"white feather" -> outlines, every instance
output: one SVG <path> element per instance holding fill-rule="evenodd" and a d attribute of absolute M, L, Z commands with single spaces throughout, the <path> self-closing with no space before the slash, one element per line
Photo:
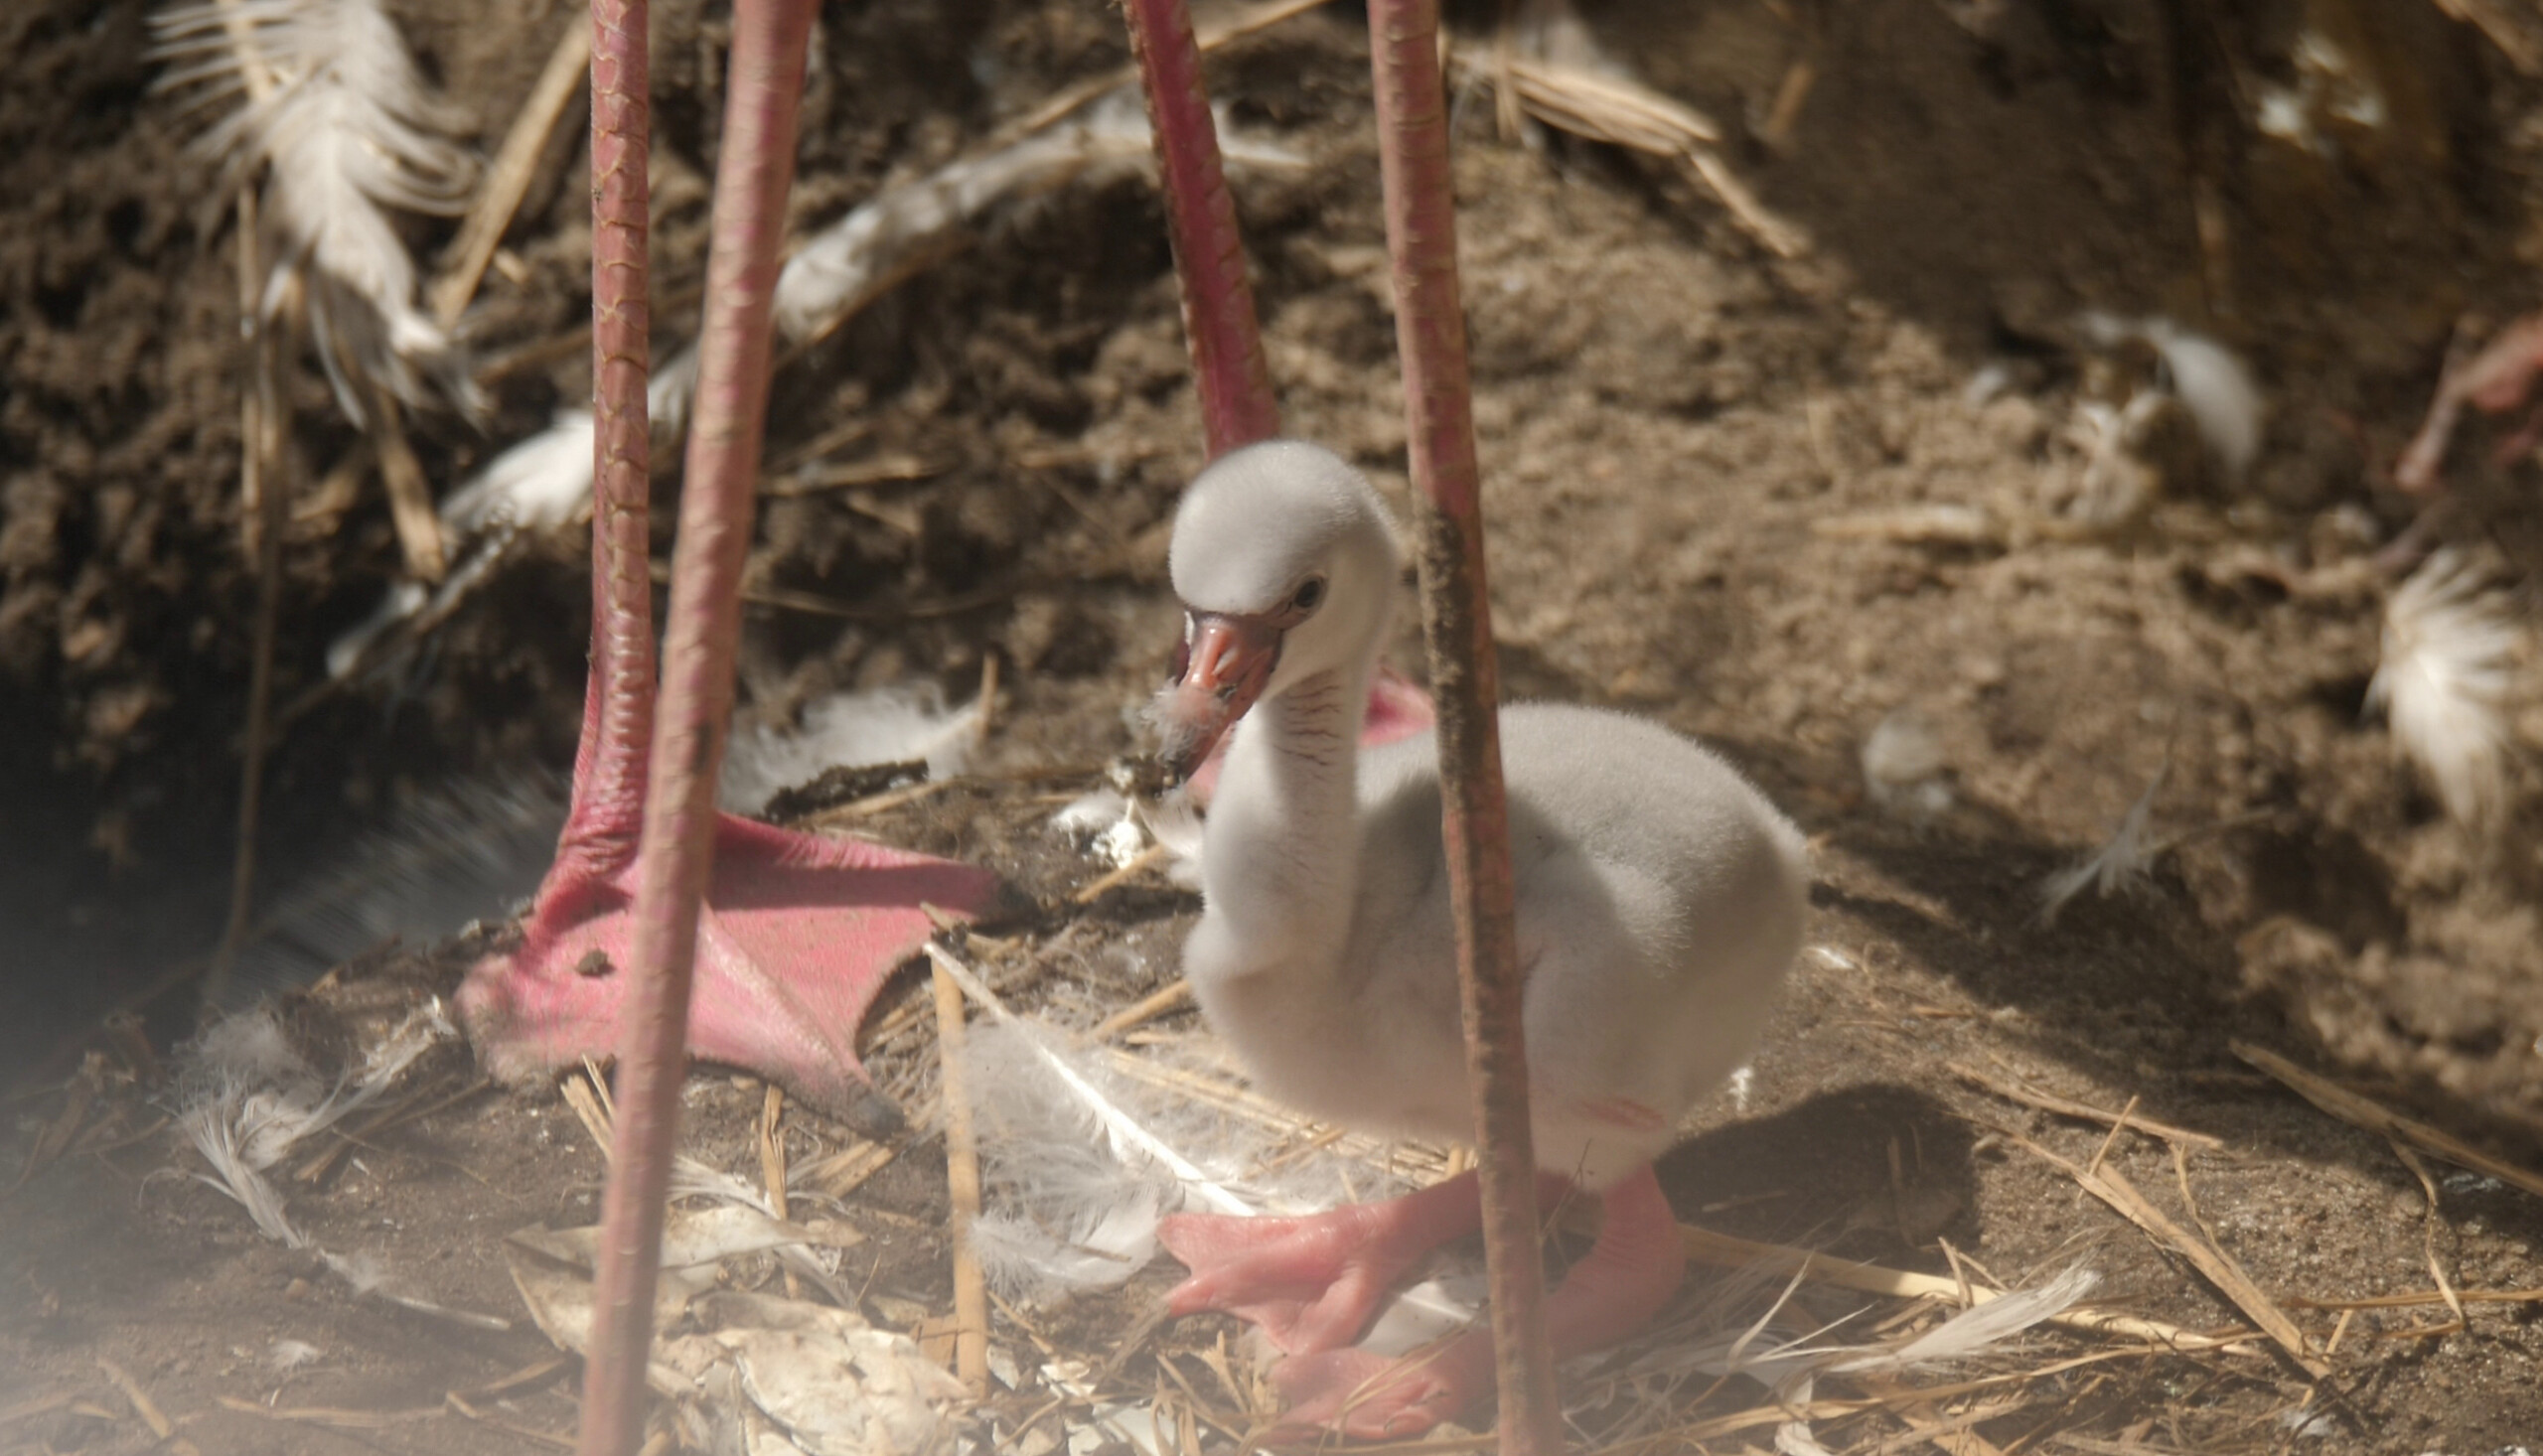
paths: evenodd
<path fill-rule="evenodd" d="M 2102 899 L 2133 891 L 2148 883 L 2154 859 L 2169 845 L 2151 839 L 2148 830 L 2152 807 L 2169 772 L 2168 767 L 2131 805 L 2117 829 L 2095 852 L 2075 864 L 2048 877 L 2041 885 L 2041 924 L 2052 925 L 2058 913 L 2087 887 L 2093 887 Z"/>
<path fill-rule="evenodd" d="M 198 147 L 235 181 L 265 169 L 264 214 L 274 237 L 274 261 L 265 294 L 268 317 L 287 292 L 287 278 L 307 268 L 312 329 L 342 408 L 359 423 L 365 414 L 348 374 L 359 374 L 411 403 L 424 402 L 423 375 L 431 374 L 464 410 L 478 402 L 450 334 L 415 306 L 417 268 L 385 209 L 446 216 L 464 210 L 474 169 L 468 156 L 447 138 L 457 123 L 449 107 L 429 90 L 379 0 L 220 0 L 172 7 L 154 19 L 159 56 L 175 64 L 160 85 L 195 90 L 202 104 L 244 99 L 203 136 Z"/>
<path fill-rule="evenodd" d="M 2256 461 L 2263 442 L 2267 404 L 2242 359 L 2222 344 L 2160 316 L 2136 321 L 2095 312 L 2081 320 L 2086 335 L 2106 347 L 2132 337 L 2159 353 L 2170 377 L 2170 387 L 2189 412 L 2203 442 L 2231 480 L 2239 481 Z"/>
<path fill-rule="evenodd" d="M 1954 800 L 1948 757 L 1938 730 L 1927 717 L 1913 708 L 1903 707 L 1886 714 L 1861 746 L 1860 763 L 1868 795 L 1881 808 L 1912 823 L 1923 825 L 1950 809 Z"/>
<path fill-rule="evenodd" d="M 2479 822 L 2497 804 L 2502 794 L 2509 739 L 2506 704 L 2526 639 L 2506 593 L 2486 588 L 2483 571 L 2460 553 L 2440 550 L 2393 594 L 2384 617 L 2380 661 L 2367 691 L 2367 707 L 2385 712 L 2396 754 L 2420 766 L 2452 817 L 2463 823 Z"/>
<path fill-rule="evenodd" d="M 965 772 L 978 736 L 980 703 L 949 711 L 933 683 L 833 694 L 807 707 L 800 729 L 754 727 L 733 733 L 718 784 L 717 804 L 728 811 L 759 814 L 777 793 L 809 783 L 828 768 L 925 761 L 929 779 L 949 778 Z"/>
<path fill-rule="evenodd" d="M 1828 1368 L 1835 1373 L 1901 1372 L 1961 1361 L 1988 1353 L 2001 1342 L 2061 1314 L 2080 1302 L 2099 1283 L 2096 1273 L 2079 1265 L 2037 1286 L 2012 1291 L 1975 1305 L 1901 1346 L 1846 1360 Z"/>

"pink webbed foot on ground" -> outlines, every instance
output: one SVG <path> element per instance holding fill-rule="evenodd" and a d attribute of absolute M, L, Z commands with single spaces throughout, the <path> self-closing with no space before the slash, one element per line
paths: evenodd
<path fill-rule="evenodd" d="M 807 835 L 727 816 L 718 823 L 713 872 L 701 917 L 688 1029 L 690 1055 L 752 1071 L 834 1112 L 859 1111 L 871 1100 L 866 1076 L 854 1052 L 854 1035 L 883 982 L 935 930 L 922 904 L 968 919 L 989 909 L 997 895 L 995 877 L 976 868 L 860 841 Z M 513 1081 L 615 1052 L 632 937 L 635 876 L 632 864 L 551 871 L 518 948 L 475 965 L 458 993 L 458 1007 L 484 1062 L 497 1076 Z"/>

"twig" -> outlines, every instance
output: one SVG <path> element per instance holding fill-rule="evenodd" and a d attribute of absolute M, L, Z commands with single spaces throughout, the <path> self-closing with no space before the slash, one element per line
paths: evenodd
<path fill-rule="evenodd" d="M 481 279 L 529 187 L 554 128 L 587 77 L 592 38 L 588 24 L 578 17 L 566 25 L 544 69 L 505 138 L 484 179 L 477 198 L 445 254 L 449 261 L 428 292 L 434 315 L 446 327 L 456 323 L 473 299 Z"/>
<path fill-rule="evenodd" d="M 2009 1100 L 2060 1115 L 2116 1126 L 2120 1115 L 2015 1082 L 1997 1078 L 1963 1063 L 1950 1063 L 1947 1069 L 1964 1080 Z M 2222 1150 L 2225 1144 L 2216 1137 L 2147 1118 L 2132 1115 L 2126 1120 L 2130 1129 L 2160 1139 L 2212 1152 Z"/>
<path fill-rule="evenodd" d="M 2438 7 L 2453 19 L 2473 24 L 2500 51 L 2521 73 L 2532 76 L 2543 73 L 2543 51 L 2498 0 L 2436 0 Z"/>
<path fill-rule="evenodd" d="M 758 1147 L 770 1216 L 783 1223 L 791 1217 L 788 1206 L 788 1168 L 782 1128 L 785 1093 L 780 1086 L 772 1082 L 766 1085 L 758 1133 Z M 792 1268 L 784 1269 L 784 1281 L 789 1298 L 801 1298 L 800 1281 Z"/>
<path fill-rule="evenodd" d="M 267 313 L 251 307 L 242 311 L 242 325 L 250 339 L 253 409 L 242 406 L 242 416 L 252 421 L 253 433 L 243 442 L 245 493 L 252 498 L 255 526 L 252 537 L 259 590 L 251 650 L 247 712 L 241 751 L 240 794 L 227 920 L 204 979 L 203 1005 L 216 1007 L 224 997 L 231 970 L 247 940 L 253 908 L 257 827 L 260 819 L 263 770 L 274 727 L 272 695 L 281 593 L 281 552 L 289 509 L 282 440 L 287 411 L 279 385 L 280 340 L 297 309 L 298 289 L 295 277 L 282 308 Z M 242 189 L 239 198 L 240 281 L 244 289 L 252 286 L 256 208 L 251 195 Z"/>
<path fill-rule="evenodd" d="M 1080 889 L 1071 897 L 1077 905 L 1091 905 L 1112 890 L 1171 858 L 1172 850 L 1166 844 L 1158 843 L 1149 846 L 1131 859 Z"/>
<path fill-rule="evenodd" d="M 396 533 L 408 575 L 423 582 L 438 582 L 447 574 L 448 558 L 440 517 L 423 470 L 406 437 L 399 408 L 392 392 L 366 377 L 359 385 Z"/>
<path fill-rule="evenodd" d="M 975 700 L 977 708 L 973 737 L 975 745 L 985 746 L 991 738 L 995 722 L 1000 673 L 1000 655 L 993 648 L 982 653 L 979 688 Z"/>
<path fill-rule="evenodd" d="M 972 1242 L 972 1231 L 981 1213 L 982 1201 L 977 1149 L 963 1062 L 965 1038 L 964 992 L 943 956 L 936 956 L 932 982 L 937 1018 L 952 1228 L 955 1303 L 956 1373 L 976 1399 L 988 1394 L 986 1283 Z"/>
<path fill-rule="evenodd" d="M 2442 1293 L 2431 1291 L 2340 1299 L 2319 1299 L 2304 1296 L 2289 1296 L 2285 1302 L 2299 1308 L 2349 1311 L 2371 1309 L 2402 1308 L 2449 1302 Z M 2505 1303 L 2543 1303 L 2543 1287 L 2505 1290 L 2460 1290 L 2455 1292 L 2455 1300 L 2463 1304 Z"/>
<path fill-rule="evenodd" d="M 1089 1036 L 1096 1041 L 1108 1041 L 1141 1024 L 1189 1005 L 1193 996 L 1189 981 L 1179 978 L 1171 983 L 1108 1017 L 1094 1028 Z"/>
<path fill-rule="evenodd" d="M 2002 1291 L 1978 1287 L 1957 1278 L 1893 1269 L 1791 1246 L 1748 1240 L 1681 1223 L 1680 1233 L 1690 1258 L 1718 1267 L 1799 1273 L 1811 1281 L 1898 1298 L 1936 1298 L 1958 1307 L 2001 1298 Z M 2249 1335 L 2222 1337 L 2202 1334 L 2159 1321 L 2076 1307 L 2051 1318 L 2066 1327 L 2134 1338 L 2179 1350 L 2226 1350 L 2248 1343 Z"/>
<path fill-rule="evenodd" d="M 178 1432 L 174 1423 L 131 1375 L 113 1361 L 100 1358 L 97 1363 L 100 1369 L 123 1393 L 137 1414 L 166 1449 L 181 1456 L 201 1456 L 200 1449 Z"/>
<path fill-rule="evenodd" d="M 2292 1361 L 2318 1380 L 2327 1375 L 2330 1367 L 2309 1349 L 2303 1331 L 2222 1247 L 2190 1235 L 2152 1203 L 2116 1167 L 2084 1168 L 2017 1134 L 2005 1133 L 2007 1140 L 2066 1173 L 2074 1181 L 2161 1243 L 2182 1256 L 2288 1354 Z"/>
<path fill-rule="evenodd" d="M 2440 1219 L 2440 1188 L 2423 1159 L 2398 1137 L 2388 1136 L 2388 1141 L 2396 1155 L 2418 1179 L 2423 1189 L 2426 1205 L 2423 1217 L 2424 1251 L 2429 1269 L 2437 1291 L 2460 1325 L 2469 1328 L 2464 1303 L 2444 1271 L 2436 1245 L 2436 1232 Z"/>
<path fill-rule="evenodd" d="M 2482 1152 L 2441 1130 L 2387 1108 L 2316 1075 L 2261 1047 L 2238 1041 L 2230 1044 L 2237 1057 L 2275 1078 L 2325 1112 L 2371 1132 L 2408 1141 L 2426 1152 L 2543 1197 L 2543 1176 Z"/>

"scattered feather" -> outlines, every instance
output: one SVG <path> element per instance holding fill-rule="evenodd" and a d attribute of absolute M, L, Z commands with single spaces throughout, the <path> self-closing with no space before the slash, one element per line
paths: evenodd
<path fill-rule="evenodd" d="M 192 1176 L 227 1196 L 244 1208 L 254 1226 L 267 1238 L 290 1248 L 307 1247 L 308 1239 L 289 1222 L 281 1195 L 250 1160 L 247 1150 L 256 1126 L 244 1108 L 244 1094 L 235 1092 L 190 1104 L 179 1116 L 179 1123 L 212 1170 Z"/>
<path fill-rule="evenodd" d="M 359 424 L 366 416 L 354 378 L 369 380 L 411 404 L 424 403 L 423 377 L 435 377 L 445 395 L 472 412 L 478 401 L 454 338 L 415 305 L 417 267 L 386 209 L 446 217 L 464 210 L 475 171 L 468 156 L 449 139 L 459 119 L 428 87 L 379 0 L 220 0 L 170 7 L 154 19 L 157 58 L 173 63 L 158 85 L 191 92 L 196 108 L 243 101 L 212 126 L 195 145 L 235 186 L 264 171 L 263 216 L 272 234 L 265 253 L 274 260 L 262 307 L 269 321 L 287 296 L 290 277 L 305 273 L 313 338 L 343 410 Z"/>
<path fill-rule="evenodd" d="M 1072 801 L 1052 815 L 1050 823 L 1055 830 L 1083 844 L 1090 842 L 1131 814 L 1129 800 L 1120 792 L 1107 788 L 1093 791 Z"/>
<path fill-rule="evenodd" d="M 1044 1301 L 1064 1293 L 1119 1284 L 1155 1257 L 1155 1225 L 1164 1215 L 1188 1208 L 1227 1214 L 1307 1212 L 1339 1201 L 1343 1185 L 1332 1164 L 1312 1159 L 1296 1162 L 1275 1178 L 1263 1174 L 1272 1140 L 1263 1129 L 1150 1083 L 1119 1076 L 1100 1057 L 1080 1053 L 1055 1027 L 1002 1016 L 973 1032 L 966 1056 L 989 1207 L 974 1245 L 992 1282 L 1008 1297 Z"/>
<path fill-rule="evenodd" d="M 733 733 L 719 782 L 716 801 L 729 812 L 760 813 L 776 794 L 811 782 L 828 768 L 925 761 L 928 779 L 946 779 L 965 773 L 978 738 L 980 703 L 949 711 L 934 683 L 833 694 L 807 707 L 800 729 L 756 727 Z"/>
<path fill-rule="evenodd" d="M 1949 810 L 1954 801 L 1951 771 L 1940 733 L 1923 713 L 1904 706 L 1885 715 L 1862 744 L 1860 760 L 1868 795 L 1881 809 L 1921 827 Z"/>
<path fill-rule="evenodd" d="M 262 1008 L 213 1024 L 189 1050 L 178 1080 L 178 1122 L 212 1170 L 192 1176 L 238 1202 L 260 1233 L 289 1248 L 312 1250 L 354 1289 L 428 1315 L 488 1330 L 509 1330 L 509 1323 L 496 1317 L 457 1310 L 385 1288 L 384 1268 L 374 1254 L 344 1255 L 321 1249 L 289 1221 L 281 1195 L 264 1173 L 300 1142 L 376 1099 L 427 1052 L 458 1035 L 437 998 L 413 1009 L 332 1087 L 324 1087 L 270 1012 Z"/>
<path fill-rule="evenodd" d="M 2385 712 L 2396 754 L 2418 765 L 2452 817 L 2460 823 L 2480 823 L 2502 799 L 2509 735 L 2506 706 L 2525 637 L 2507 593 L 2487 587 L 2483 570 L 2455 550 L 2439 551 L 2395 592 L 2387 605 L 2382 632 L 2381 658 L 2367 691 L 2367 706 Z"/>
<path fill-rule="evenodd" d="M 2112 837 L 2087 858 L 2048 877 L 2041 885 L 2041 925 L 2052 925 L 2061 910 L 2089 886 L 2103 899 L 2137 890 L 2149 883 L 2154 859 L 2169 845 L 2149 839 L 2148 825 L 2154 801 L 2169 774 L 2169 765 L 2131 805 Z"/>
<path fill-rule="evenodd" d="M 2107 531 L 2125 528 L 2142 518 L 2165 493 L 2165 474 L 2147 455 L 2158 420 L 2179 407 L 2169 394 L 2141 389 L 2119 408 L 2095 399 L 2078 400 L 2064 437 L 2082 459 L 2072 470 L 2051 472 L 2049 508 L 2062 517 L 2090 529 Z"/>
<path fill-rule="evenodd" d="M 1974 1305 L 1899 1347 L 1845 1360 L 1828 1367 L 1832 1373 L 1902 1372 L 1963 1361 L 1990 1353 L 2006 1340 L 2066 1312 L 2084 1299 L 2098 1284 L 2098 1275 L 2079 1265 L 2034 1287 L 2010 1292 Z"/>
<path fill-rule="evenodd" d="M 287 1374 L 321 1360 L 323 1353 L 317 1346 L 296 1339 L 282 1338 L 271 1341 L 265 1361 L 267 1367 L 278 1374 Z"/>
<path fill-rule="evenodd" d="M 2160 316 L 2127 321 L 2108 314 L 2090 313 L 2081 322 L 2086 336 L 2106 348 L 2133 338 L 2156 350 L 2169 373 L 2170 390 L 2188 410 L 2204 445 L 2232 482 L 2242 479 L 2259 456 L 2265 427 L 2266 403 L 2257 384 L 2240 357 L 2220 343 Z"/>

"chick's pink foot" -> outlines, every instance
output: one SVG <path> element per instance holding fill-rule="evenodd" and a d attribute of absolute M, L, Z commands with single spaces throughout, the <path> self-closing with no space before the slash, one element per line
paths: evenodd
<path fill-rule="evenodd" d="M 922 904 L 968 919 L 989 908 L 997 893 L 994 877 L 975 868 L 855 840 L 821 838 L 727 816 L 718 823 L 713 872 L 701 916 L 688 1030 L 691 1055 L 758 1073 L 833 1112 L 858 1108 L 871 1094 L 854 1047 L 855 1032 L 885 980 L 935 930 Z M 538 1076 L 581 1059 L 614 1054 L 633 937 L 634 869 L 567 853 L 544 885 L 519 947 L 473 966 L 456 999 L 464 1022 L 488 1069 L 507 1081 Z"/>
<path fill-rule="evenodd" d="M 1286 1401 L 1273 1438 L 1287 1440 L 1334 1432 L 1355 1440 L 1414 1437 L 1463 1413 L 1493 1387 L 1491 1330 L 1480 1327 L 1395 1361 L 1360 1349 L 1283 1345 L 1294 1353 L 1272 1372 Z M 1675 1294 L 1684 1272 L 1684 1247 L 1675 1219 L 1650 1167 L 1644 1165 L 1606 1190 L 1597 1241 L 1545 1302 L 1549 1338 L 1559 1360 L 1612 1346 L 1644 1327 Z M 1467 1227 L 1479 1220 L 1469 1175 L 1388 1204 L 1364 1206 L 1386 1232 L 1445 1226 L 1457 1213 L 1442 1191 L 1464 1185 Z M 1202 1254 L 1211 1275 L 1233 1287 L 1254 1266 L 1242 1255 L 1212 1261 L 1216 1248 Z M 1171 1297 L 1176 1314 L 1199 1308 L 1228 1308 L 1255 1319 L 1253 1311 L 1230 1304 L 1182 1303 L 1182 1295 L 1206 1277 L 1200 1270 Z M 1569 1187 L 1564 1179 L 1540 1175 L 1540 1206 L 1550 1207 Z M 1212 1235 L 1223 1237 L 1252 1221 L 1214 1218 Z M 1276 1267 L 1313 1272 L 1313 1260 L 1298 1256 Z M 1264 1221 L 1307 1226 L 1355 1211 L 1347 1208 L 1315 1220 Z M 1295 1255 L 1294 1239 L 1275 1234 L 1274 1244 Z M 1436 1196 L 1431 1206 L 1412 1210 L 1397 1207 Z M 1168 1232 L 1168 1246 L 1191 1263 Z M 1271 1298 L 1268 1285 L 1252 1291 Z"/>
<path fill-rule="evenodd" d="M 1210 1310 L 1231 1313 L 1261 1327 L 1277 1348 L 1294 1356 L 1346 1347 L 1367 1327 L 1391 1285 L 1432 1248 L 1480 1228 L 1476 1176 L 1469 1172 L 1401 1198 L 1289 1219 L 1181 1214 L 1163 1221 L 1158 1238 L 1193 1273 L 1168 1295 L 1168 1310 L 1176 1317 Z"/>
<path fill-rule="evenodd" d="M 1272 1370 L 1272 1380 L 1288 1403 L 1268 1439 L 1286 1442 L 1337 1433 L 1349 1439 L 1374 1440 L 1418 1436 L 1461 1414 L 1493 1388 L 1490 1334 L 1479 1330 L 1395 1360 L 1356 1348 L 1287 1358 Z"/>

